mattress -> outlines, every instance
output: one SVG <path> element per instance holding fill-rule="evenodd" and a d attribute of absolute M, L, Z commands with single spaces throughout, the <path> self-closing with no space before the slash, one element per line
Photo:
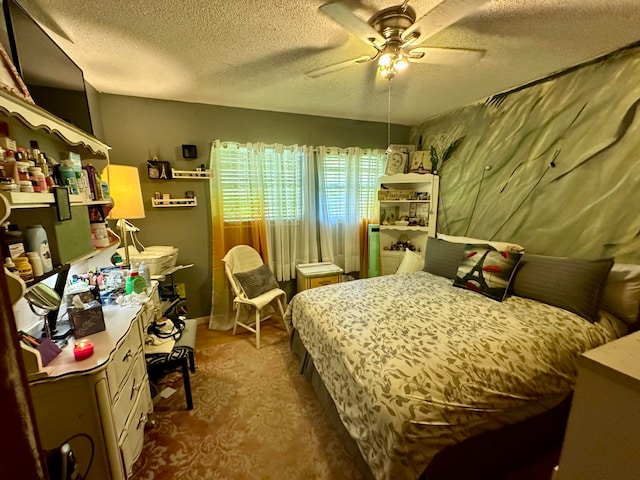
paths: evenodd
<path fill-rule="evenodd" d="M 591 323 L 570 312 L 531 300 L 512 296 L 500 303 L 471 291 L 453 287 L 450 280 L 423 272 L 393 275 L 344 283 L 301 292 L 293 298 L 287 310 L 286 319 L 297 331 L 335 405 L 341 420 L 376 479 L 418 478 L 438 452 L 472 436 L 529 418 L 556 405 L 572 391 L 576 374 L 576 359 L 583 352 L 618 337 L 618 326 L 610 318 Z"/>

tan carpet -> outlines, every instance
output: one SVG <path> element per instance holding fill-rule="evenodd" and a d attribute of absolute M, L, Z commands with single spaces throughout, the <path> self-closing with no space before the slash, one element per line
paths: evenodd
<path fill-rule="evenodd" d="M 261 339 L 261 350 L 255 350 L 253 337 L 195 350 L 197 372 L 192 375 L 194 410 L 187 411 L 180 374 L 171 374 L 165 384 L 180 390 L 155 405 L 156 427 L 146 430 L 144 449 L 134 468 L 134 479 L 274 479 L 358 480 L 362 478 L 332 427 L 328 422 L 311 386 L 298 373 L 299 359 L 290 351 L 288 337 L 285 332 L 273 329 Z"/>

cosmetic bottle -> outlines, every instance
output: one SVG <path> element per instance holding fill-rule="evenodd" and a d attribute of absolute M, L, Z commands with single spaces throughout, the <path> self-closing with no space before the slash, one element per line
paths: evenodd
<path fill-rule="evenodd" d="M 37 252 L 39 255 L 41 260 L 44 273 L 50 272 L 53 268 L 52 261 L 47 234 L 43 226 L 41 225 L 32 225 L 27 227 L 25 234 L 25 239 L 28 251 L 31 252 Z"/>

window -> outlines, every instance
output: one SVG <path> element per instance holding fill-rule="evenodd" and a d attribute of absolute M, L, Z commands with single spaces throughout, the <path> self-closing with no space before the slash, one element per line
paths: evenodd
<path fill-rule="evenodd" d="M 285 148 L 281 151 L 273 146 L 225 144 L 220 150 L 219 174 L 223 200 L 225 221 L 230 222 L 252 221 L 264 218 L 268 220 L 296 220 L 302 217 L 301 187 L 302 183 L 302 153 L 297 150 Z"/>
<path fill-rule="evenodd" d="M 354 214 L 359 218 L 367 218 L 372 216 L 375 203 L 377 199 L 378 179 L 383 174 L 385 155 L 376 151 L 355 149 L 327 149 L 324 158 L 322 171 L 324 176 L 324 193 L 329 219 L 332 223 L 346 220 L 349 213 Z M 355 212 L 348 212 L 348 206 L 354 204 L 348 199 L 355 192 L 356 199 L 355 206 Z M 351 183 L 353 188 L 348 188 Z"/>

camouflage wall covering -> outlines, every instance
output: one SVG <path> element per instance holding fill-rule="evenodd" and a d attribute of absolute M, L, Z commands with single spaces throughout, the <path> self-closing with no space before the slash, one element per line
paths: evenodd
<path fill-rule="evenodd" d="M 412 129 L 412 141 L 426 151 L 435 144 L 440 150 L 460 137 L 464 137 L 454 154 L 438 169 L 441 179 L 438 218 L 438 232 L 520 243 L 530 253 L 587 258 L 613 257 L 619 262 L 640 263 L 640 84 L 640 47 L 620 51 L 604 59 L 513 92 L 499 95 L 430 119 Z"/>

